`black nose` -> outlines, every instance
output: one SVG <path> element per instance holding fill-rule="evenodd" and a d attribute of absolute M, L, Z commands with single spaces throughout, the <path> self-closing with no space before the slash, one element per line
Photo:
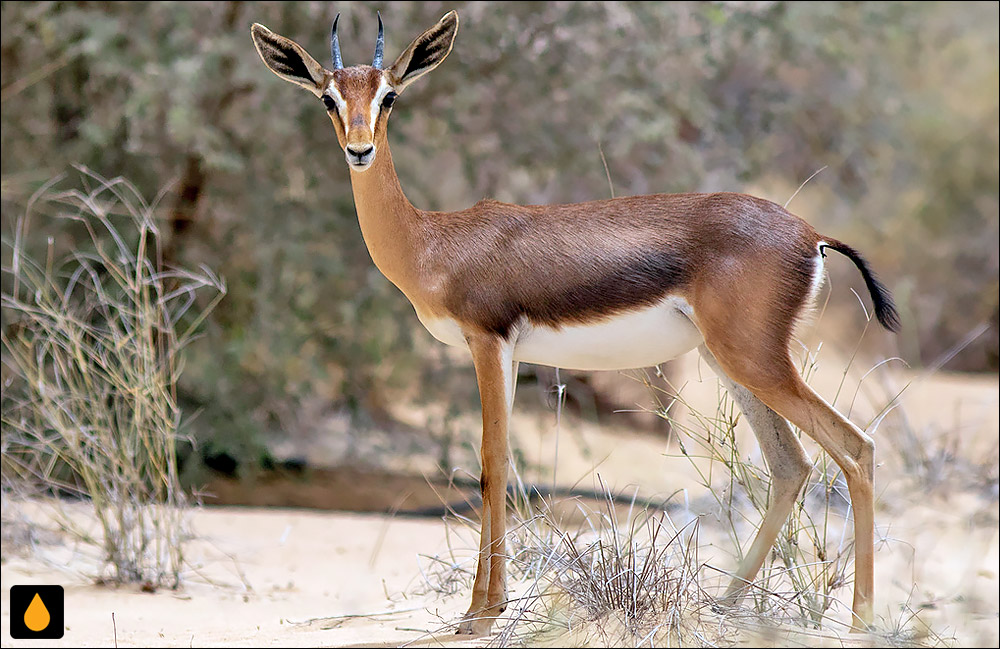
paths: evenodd
<path fill-rule="evenodd" d="M 363 148 L 356 148 L 348 145 L 347 149 L 348 153 L 354 157 L 360 160 L 366 157 L 373 151 L 373 147 L 370 145 L 364 145 Z"/>

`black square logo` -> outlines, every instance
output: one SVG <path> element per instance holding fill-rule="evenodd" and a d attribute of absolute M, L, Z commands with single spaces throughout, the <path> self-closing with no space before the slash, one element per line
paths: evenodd
<path fill-rule="evenodd" d="M 10 590 L 10 636 L 15 639 L 61 639 L 64 634 L 64 588 L 58 585 L 31 585 L 29 586 L 12 586 Z"/>

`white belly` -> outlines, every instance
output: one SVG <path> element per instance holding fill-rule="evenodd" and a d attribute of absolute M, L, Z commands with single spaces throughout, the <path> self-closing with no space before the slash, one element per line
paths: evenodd
<path fill-rule="evenodd" d="M 526 326 L 521 332 L 514 350 L 514 360 L 568 369 L 589 370 L 617 370 L 652 366 L 677 357 L 694 348 L 703 341 L 701 334 L 684 312 L 690 313 L 690 307 L 683 298 L 670 297 L 650 308 L 621 314 L 592 324 L 564 326 L 558 329 L 541 326 Z"/>
<path fill-rule="evenodd" d="M 685 313 L 691 313 L 690 306 L 683 298 L 669 297 L 654 306 L 626 313 L 585 325 L 569 325 L 558 328 L 525 324 L 518 330 L 513 360 L 568 369 L 589 370 L 617 370 L 652 366 L 680 356 L 704 341 L 699 331 Z M 458 323 L 449 319 L 427 319 L 420 317 L 421 322 L 436 339 L 449 345 L 465 346 L 465 340 Z"/>

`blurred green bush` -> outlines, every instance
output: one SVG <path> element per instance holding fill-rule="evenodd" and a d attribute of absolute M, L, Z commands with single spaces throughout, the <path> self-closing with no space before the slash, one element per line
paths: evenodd
<path fill-rule="evenodd" d="M 80 3 L 3 3 L 1 29 L 3 238 L 35 189 L 73 164 L 85 164 L 105 176 L 127 176 L 147 197 L 163 192 L 156 211 L 166 240 L 166 262 L 214 268 L 228 281 L 229 294 L 209 321 L 207 335 L 192 346 L 181 395 L 207 431 L 231 437 L 258 429 L 309 430 L 318 404 L 349 409 L 360 417 L 378 416 L 394 387 L 418 383 L 442 395 L 448 388 L 424 360 L 430 342 L 405 300 L 371 265 L 358 229 L 344 158 L 321 104 L 268 73 L 251 45 L 248 26 L 256 20 L 302 44 L 325 62 L 329 23 L 341 11 L 341 41 L 347 65 L 371 60 L 377 8 L 385 16 L 388 60 L 450 8 L 462 18 L 456 48 L 446 63 L 406 93 L 393 113 L 390 130 L 398 172 L 412 203 L 427 209 L 458 209 L 486 196 L 515 202 L 546 203 L 602 198 L 609 194 L 601 149 L 617 194 L 748 189 L 782 204 L 811 173 L 827 165 L 790 207 L 823 231 L 861 247 L 897 295 L 906 318 L 900 353 L 913 364 L 932 363 L 977 330 L 981 334 L 948 361 L 947 369 L 998 370 L 998 11 L 996 3 L 282 3 Z M 52 235 L 57 246 L 72 248 L 79 233 L 35 227 L 39 247 Z M 845 264 L 843 282 L 856 281 Z"/>

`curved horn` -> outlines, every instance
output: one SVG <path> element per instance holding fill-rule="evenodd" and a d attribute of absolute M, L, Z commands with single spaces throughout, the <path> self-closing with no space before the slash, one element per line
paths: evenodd
<path fill-rule="evenodd" d="M 334 69 L 340 69 L 344 68 L 340 48 L 338 34 L 337 32 L 340 13 L 338 13 L 333 23 L 331 34 L 331 53 Z"/>
<path fill-rule="evenodd" d="M 378 16 L 378 34 L 372 66 L 376 68 L 381 68 L 383 60 L 384 38 L 384 32 L 383 23 L 381 19 L 380 12 L 377 12 Z"/>

